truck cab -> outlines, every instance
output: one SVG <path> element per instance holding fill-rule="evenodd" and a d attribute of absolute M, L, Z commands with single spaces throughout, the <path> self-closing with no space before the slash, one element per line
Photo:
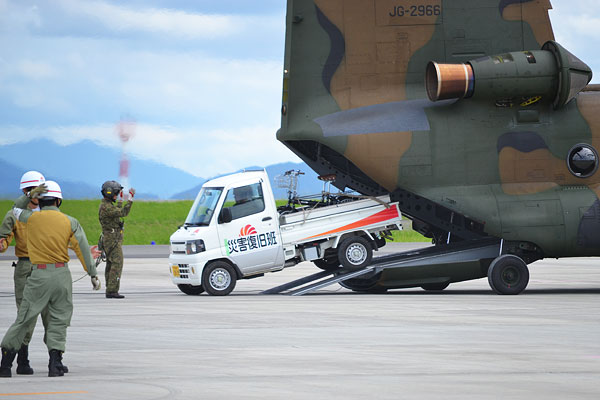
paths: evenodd
<path fill-rule="evenodd" d="M 275 200 L 266 171 L 252 171 L 234 174 L 212 180 L 204 184 L 197 196 L 183 226 L 178 229 L 171 237 L 171 250 L 170 261 L 173 280 L 183 292 L 190 294 L 203 291 L 205 287 L 233 289 L 228 281 L 232 272 L 239 278 L 257 275 L 283 268 L 283 250 Z M 208 274 L 203 273 L 208 264 L 216 270 Z"/>

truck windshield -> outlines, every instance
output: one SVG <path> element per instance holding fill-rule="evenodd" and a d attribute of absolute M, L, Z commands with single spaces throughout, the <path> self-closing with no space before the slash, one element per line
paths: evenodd
<path fill-rule="evenodd" d="M 208 226 L 218 201 L 223 191 L 223 187 L 202 187 L 186 219 L 185 224 L 187 226 Z"/>

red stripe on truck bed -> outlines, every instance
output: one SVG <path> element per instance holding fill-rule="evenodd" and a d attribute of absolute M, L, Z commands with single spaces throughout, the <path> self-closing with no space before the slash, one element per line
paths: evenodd
<path fill-rule="evenodd" d="M 358 221 L 335 229 L 315 235 L 300 239 L 304 240 L 336 233 L 348 230 L 352 230 L 384 221 L 395 218 L 399 217 L 397 206 L 393 204 L 393 206 L 362 219 Z"/>

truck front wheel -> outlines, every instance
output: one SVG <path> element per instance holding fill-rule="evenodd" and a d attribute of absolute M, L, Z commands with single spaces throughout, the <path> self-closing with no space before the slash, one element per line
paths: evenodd
<path fill-rule="evenodd" d="M 200 285 L 201 286 L 196 286 L 188 284 L 178 284 L 177 286 L 181 292 L 182 292 L 188 295 L 199 295 L 204 292 L 204 288 Z"/>
<path fill-rule="evenodd" d="M 352 270 L 358 270 L 370 264 L 372 257 L 372 247 L 368 240 L 359 236 L 355 236 L 344 239 L 338 248 L 338 258 L 342 266 L 343 267 Z"/>
<path fill-rule="evenodd" d="M 202 285 L 208 294 L 216 296 L 224 296 L 229 294 L 236 287 L 236 274 L 234 268 L 229 264 L 223 261 L 215 261 L 208 264 L 204 269 L 202 277 Z"/>

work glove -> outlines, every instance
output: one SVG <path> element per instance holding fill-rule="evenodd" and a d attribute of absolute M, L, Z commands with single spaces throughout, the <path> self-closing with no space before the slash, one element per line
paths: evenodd
<path fill-rule="evenodd" d="M 97 245 L 93 245 L 95 246 L 90 247 L 90 251 L 92 256 L 92 258 L 97 258 L 101 255 L 101 251 L 98 250 L 98 246 Z"/>
<path fill-rule="evenodd" d="M 136 192 L 134 188 L 132 188 L 129 190 L 130 200 L 133 200 L 133 198 Z"/>
<path fill-rule="evenodd" d="M 101 284 L 97 276 L 92 276 L 91 278 L 91 282 L 93 286 L 93 290 L 98 291 L 96 290 L 100 290 L 101 286 Z"/>
<path fill-rule="evenodd" d="M 47 192 L 48 191 L 47 186 L 46 184 L 41 184 L 28 192 L 28 196 L 33 199 L 37 199 Z"/>
<path fill-rule="evenodd" d="M 4 252 L 8 247 L 8 240 L 7 242 L 6 238 L 0 238 L 0 252 Z"/>

